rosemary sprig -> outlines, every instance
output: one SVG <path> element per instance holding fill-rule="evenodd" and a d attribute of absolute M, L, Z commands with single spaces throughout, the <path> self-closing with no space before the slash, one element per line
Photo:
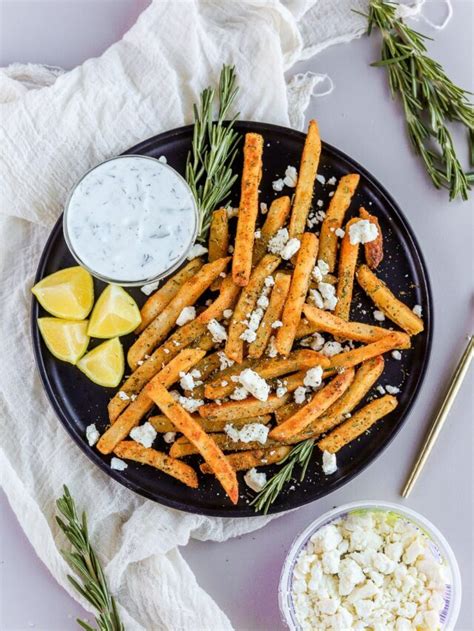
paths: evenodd
<path fill-rule="evenodd" d="M 218 99 L 219 103 L 217 120 L 213 123 L 213 106 L 215 99 L 215 90 L 209 86 L 201 94 L 199 106 L 193 105 L 194 119 L 194 126 L 192 146 L 187 158 L 186 171 L 186 180 L 191 188 L 199 208 L 198 241 L 204 241 L 208 231 L 213 211 L 227 198 L 237 177 L 231 169 L 236 156 L 239 134 L 232 128 L 238 114 L 226 123 L 224 122 L 238 91 L 234 66 L 223 65 L 219 80 Z"/>
<path fill-rule="evenodd" d="M 90 543 L 89 539 L 86 515 L 84 511 L 80 520 L 74 502 L 67 487 L 63 486 L 64 494 L 56 503 L 58 511 L 64 518 L 57 516 L 56 521 L 72 546 L 72 551 L 61 551 L 64 558 L 81 579 L 82 583 L 68 574 L 68 579 L 73 586 L 99 613 L 95 618 L 99 631 L 124 631 L 124 627 L 120 619 L 115 601 L 108 589 L 106 579 L 99 560 Z M 87 631 L 96 631 L 93 627 L 83 620 L 77 619 L 78 624 Z"/>
<path fill-rule="evenodd" d="M 424 42 L 430 38 L 408 27 L 397 13 L 397 4 L 386 0 L 370 0 L 368 18 L 368 36 L 376 27 L 382 34 L 381 60 L 372 64 L 374 66 L 383 66 L 387 69 L 390 88 L 393 96 L 398 95 L 402 102 L 409 138 L 417 153 L 421 156 L 429 176 L 436 188 L 448 187 L 450 201 L 459 196 L 467 201 L 473 174 L 465 174 L 457 156 L 452 137 L 446 123 L 450 122 L 459 122 L 467 128 L 468 134 L 472 134 L 474 127 L 474 111 L 472 105 L 468 100 L 468 92 L 454 84 L 445 73 L 441 65 L 426 54 L 427 49 Z"/>
<path fill-rule="evenodd" d="M 254 505 L 256 511 L 266 514 L 273 503 L 277 498 L 287 482 L 293 478 L 293 469 L 298 463 L 302 468 L 299 480 L 303 482 L 313 451 L 315 439 L 308 439 L 296 445 L 278 464 L 283 466 L 276 474 L 269 479 L 263 488 L 252 501 L 250 505 Z"/>

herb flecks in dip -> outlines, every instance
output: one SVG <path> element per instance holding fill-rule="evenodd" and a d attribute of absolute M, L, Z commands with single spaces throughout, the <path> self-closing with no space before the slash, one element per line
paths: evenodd
<path fill-rule="evenodd" d="M 179 175 L 165 164 L 142 156 L 126 156 L 104 162 L 86 174 L 74 191 L 70 199 L 66 215 L 67 231 L 71 247 L 82 264 L 100 276 L 116 282 L 143 282 L 155 278 L 170 269 L 190 247 L 195 232 L 196 216 L 192 195 L 185 182 Z"/>

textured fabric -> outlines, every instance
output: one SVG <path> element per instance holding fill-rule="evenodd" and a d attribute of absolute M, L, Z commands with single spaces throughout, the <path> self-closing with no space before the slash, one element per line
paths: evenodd
<path fill-rule="evenodd" d="M 65 580 L 68 569 L 58 550 L 65 542 L 54 521 L 55 501 L 66 482 L 80 507 L 88 510 L 91 538 L 101 555 L 111 587 L 118 599 L 126 629 L 231 629 L 230 621 L 199 585 L 178 550 L 192 538 L 219 541 L 263 527 L 271 518 L 219 519 L 181 513 L 147 501 L 111 480 L 88 460 L 63 429 L 52 410 L 43 391 L 33 357 L 30 335 L 31 288 L 38 260 L 50 230 L 61 211 L 68 189 L 86 169 L 147 137 L 191 121 L 192 105 L 203 87 L 216 82 L 222 62 L 236 64 L 241 89 L 237 106 L 242 118 L 302 127 L 304 110 L 321 77 L 311 73 L 296 76 L 286 87 L 284 73 L 297 61 L 319 51 L 334 42 L 347 41 L 362 34 L 365 21 L 350 10 L 355 7 L 366 8 L 361 0 L 312 0 L 184 1 L 165 0 L 151 4 L 121 41 L 109 48 L 104 54 L 65 74 L 60 69 L 16 64 L 0 71 L 0 277 L 1 299 L 0 345 L 0 457 L 2 485 L 20 522 L 37 553 L 60 584 L 89 610 Z"/>

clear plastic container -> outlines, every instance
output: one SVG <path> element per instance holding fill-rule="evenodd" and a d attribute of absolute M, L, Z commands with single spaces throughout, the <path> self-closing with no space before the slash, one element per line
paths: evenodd
<path fill-rule="evenodd" d="M 279 605 L 283 620 L 290 629 L 297 631 L 301 628 L 297 620 L 292 599 L 293 571 L 300 554 L 307 545 L 311 537 L 322 527 L 348 515 L 353 512 L 364 510 L 384 511 L 396 514 L 419 529 L 430 540 L 430 549 L 436 559 L 445 566 L 447 577 L 444 596 L 445 605 L 440 614 L 440 630 L 445 631 L 454 631 L 460 609 L 462 593 L 461 577 L 456 559 L 452 550 L 445 538 L 433 524 L 420 514 L 401 505 L 380 501 L 364 501 L 345 504 L 324 514 L 308 526 L 295 540 L 291 546 L 281 572 L 279 587 Z"/>

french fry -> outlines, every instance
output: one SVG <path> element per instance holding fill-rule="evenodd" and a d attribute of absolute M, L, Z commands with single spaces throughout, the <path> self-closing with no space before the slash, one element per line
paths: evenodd
<path fill-rule="evenodd" d="M 176 429 L 170 420 L 165 415 L 150 416 L 148 420 L 153 426 L 157 432 L 162 433 L 171 432 L 175 432 Z M 227 421 L 215 421 L 204 419 L 199 416 L 194 414 L 192 417 L 205 431 L 211 433 L 224 431 L 225 427 L 228 423 Z M 271 415 L 263 415 L 253 417 L 236 419 L 231 422 L 237 428 L 241 428 L 245 425 L 252 423 L 260 423 L 266 425 L 271 421 Z"/>
<path fill-rule="evenodd" d="M 174 399 L 164 386 L 154 379 L 146 388 L 148 394 L 173 424 L 197 449 L 211 468 L 233 504 L 238 502 L 238 483 L 236 474 L 215 442 L 202 428 Z"/>
<path fill-rule="evenodd" d="M 306 303 L 303 307 L 303 313 L 301 318 L 298 324 L 297 329 L 295 335 L 295 339 L 298 339 L 309 336 L 316 332 L 320 331 L 317 325 L 311 322 L 306 318 L 304 316 L 304 311 L 307 305 Z"/>
<path fill-rule="evenodd" d="M 289 354 L 286 358 L 274 359 L 265 359 L 257 361 L 253 364 L 252 369 L 265 379 L 272 379 L 304 368 L 307 370 L 317 365 L 324 367 L 329 367 L 330 363 L 328 358 L 315 351 L 304 349 L 300 349 Z M 221 376 L 205 386 L 204 394 L 207 399 L 221 399 L 231 394 L 238 385 L 230 378 L 242 372 L 242 365 L 234 365 L 223 381 Z"/>
<path fill-rule="evenodd" d="M 207 330 L 207 323 L 214 318 L 220 321 L 224 310 L 233 306 L 240 290 L 233 283 L 231 277 L 226 277 L 221 285 L 220 294 L 213 303 L 194 320 L 177 329 L 162 346 L 155 350 L 150 357 L 145 360 L 122 385 L 119 391 L 110 401 L 108 405 L 109 420 L 113 423 L 123 410 L 129 405 L 132 397 L 139 394 L 143 387 L 170 361 L 182 350 L 189 345 L 204 350 L 209 350 L 213 344 L 212 339 Z"/>
<path fill-rule="evenodd" d="M 318 249 L 318 238 L 312 233 L 304 233 L 301 238 L 301 246 L 298 252 L 287 299 L 283 309 L 282 320 L 283 325 L 277 329 L 276 340 L 276 348 L 281 355 L 287 355 L 290 351 L 294 341 L 297 328 L 308 289 L 312 271 L 315 265 Z"/>
<path fill-rule="evenodd" d="M 230 259 L 226 257 L 204 265 L 195 276 L 184 283 L 175 296 L 159 315 L 149 324 L 130 348 L 127 357 L 130 367 L 134 370 L 138 367 L 138 362 L 144 359 L 145 355 L 151 353 L 163 340 L 175 325 L 177 319 L 184 307 L 193 305 L 197 300 L 226 267 Z"/>
<path fill-rule="evenodd" d="M 354 369 L 349 369 L 339 374 L 324 387 L 316 392 L 313 396 L 310 402 L 300 409 L 292 416 L 270 431 L 269 438 L 283 442 L 290 440 L 294 436 L 300 433 L 311 423 L 320 416 L 347 390 L 354 378 Z"/>
<path fill-rule="evenodd" d="M 211 262 L 220 258 L 227 256 L 229 244 L 229 235 L 228 214 L 226 208 L 221 208 L 213 212 L 212 218 L 209 230 L 208 251 L 208 260 Z M 211 290 L 216 290 L 220 287 L 221 279 L 217 278 L 211 286 Z"/>
<path fill-rule="evenodd" d="M 198 409 L 200 416 L 209 420 L 233 422 L 236 419 L 248 416 L 255 416 L 268 414 L 273 412 L 287 402 L 289 397 L 287 394 L 280 398 L 270 394 L 267 401 L 263 402 L 250 397 L 241 401 L 231 401 L 220 404 L 216 403 L 205 404 Z"/>
<path fill-rule="evenodd" d="M 149 396 L 145 387 L 136 398 L 104 433 L 99 440 L 97 444 L 97 448 L 101 453 L 106 454 L 111 453 L 119 442 L 125 439 L 133 428 L 137 426 L 143 417 L 153 406 L 153 402 Z M 154 377 L 150 383 L 162 383 L 168 388 L 179 379 L 181 372 L 186 372 L 192 368 L 205 355 L 205 351 L 198 349 L 185 349 L 174 358 Z"/>
<path fill-rule="evenodd" d="M 272 254 L 266 254 L 254 269 L 247 285 L 242 291 L 234 311 L 228 332 L 228 338 L 226 343 L 225 352 L 227 357 L 239 363 L 243 362 L 243 353 L 244 343 L 240 336 L 242 335 L 246 328 L 246 324 L 243 323 L 251 312 L 253 311 L 264 284 L 265 278 L 273 273 L 280 263 L 280 258 Z"/>
<path fill-rule="evenodd" d="M 406 349 L 410 347 L 410 339 L 407 334 L 399 332 L 392 332 L 377 341 L 350 351 L 340 353 L 335 355 L 330 358 L 331 367 L 338 370 L 353 367 L 371 358 L 395 349 Z"/>
<path fill-rule="evenodd" d="M 120 458 L 137 462 L 148 465 L 160 470 L 192 488 L 198 488 L 198 479 L 195 470 L 190 466 L 161 452 L 151 448 L 146 448 L 134 441 L 125 440 L 120 442 L 114 449 L 114 454 Z"/>
<path fill-rule="evenodd" d="M 220 365 L 220 359 L 217 351 L 209 355 L 208 355 L 201 360 L 194 368 L 197 372 L 198 370 L 200 374 L 199 380 L 204 382 L 212 375 L 219 369 Z M 202 386 L 197 386 L 191 391 L 186 391 L 186 396 L 193 396 L 193 398 L 202 398 L 204 391 L 204 384 L 203 382 Z M 200 389 L 201 394 L 198 396 L 194 396 L 197 392 L 194 391 Z"/>
<path fill-rule="evenodd" d="M 311 423 L 299 434 L 290 441 L 296 443 L 307 439 L 316 437 L 331 430 L 345 420 L 346 416 L 356 407 L 378 379 L 382 373 L 384 368 L 384 360 L 382 356 L 377 356 L 362 363 L 356 372 L 354 379 L 348 389 L 331 406 L 324 414 Z"/>
<path fill-rule="evenodd" d="M 252 450 L 260 448 L 273 448 L 282 444 L 269 438 L 263 445 L 257 441 L 248 442 L 236 441 L 232 441 L 227 434 L 223 433 L 208 434 L 214 440 L 216 444 L 223 452 L 232 451 L 239 451 Z M 182 458 L 191 455 L 199 454 L 197 447 L 185 437 L 181 437 L 173 443 L 170 450 L 170 455 L 174 458 Z"/>
<path fill-rule="evenodd" d="M 284 377 L 281 380 L 287 391 L 288 392 L 293 392 L 299 387 L 304 385 L 304 380 L 307 374 L 307 370 L 302 370 Z M 325 369 L 323 372 L 323 379 L 333 376 L 337 372 L 333 369 Z M 275 386 L 278 384 L 274 384 Z"/>
<path fill-rule="evenodd" d="M 241 193 L 232 267 L 232 275 L 236 285 L 245 286 L 249 283 L 252 265 L 252 256 L 256 221 L 258 213 L 258 191 L 262 173 L 263 136 L 253 133 L 247 133 L 245 137 L 244 152 L 244 163 L 241 184 Z"/>
<path fill-rule="evenodd" d="M 252 263 L 255 266 L 266 253 L 268 244 L 270 240 L 284 225 L 290 212 L 291 202 L 289 196 L 284 196 L 276 199 L 272 202 L 263 226 L 260 231 L 260 238 L 255 240 Z"/>
<path fill-rule="evenodd" d="M 292 276 L 278 272 L 275 276 L 275 282 L 270 296 L 269 303 L 258 329 L 256 333 L 256 339 L 248 346 L 248 356 L 252 358 L 260 358 L 266 349 L 268 342 L 273 331 L 272 324 L 279 320 L 282 314 L 284 305 L 288 295 Z"/>
<path fill-rule="evenodd" d="M 275 410 L 274 414 L 277 424 L 280 424 L 295 414 L 298 410 L 302 408 L 302 404 L 298 404 L 293 401 L 291 401 Z"/>
<path fill-rule="evenodd" d="M 350 227 L 360 219 L 352 219 L 346 224 L 344 237 L 342 239 L 339 252 L 338 275 L 338 280 L 336 294 L 338 299 L 334 311 L 335 316 L 347 321 L 350 319 L 350 311 L 352 300 L 354 280 L 355 273 L 359 248 L 359 244 L 352 244 L 350 240 Z"/>
<path fill-rule="evenodd" d="M 155 318 L 156 318 L 175 296 L 184 283 L 191 278 L 200 270 L 203 265 L 203 261 L 197 257 L 191 261 L 170 278 L 164 285 L 150 296 L 142 307 L 141 312 L 142 321 L 135 331 L 136 334 L 141 333 L 151 322 Z"/>
<path fill-rule="evenodd" d="M 354 414 L 317 443 L 318 447 L 323 451 L 327 451 L 331 453 L 336 453 L 343 447 L 348 444 L 368 430 L 379 420 L 394 410 L 398 404 L 397 399 L 389 394 L 372 401 Z"/>
<path fill-rule="evenodd" d="M 328 264 L 330 273 L 335 270 L 336 262 L 338 238 L 335 231 L 342 226 L 345 214 L 350 204 L 360 178 L 358 174 L 349 174 L 342 177 L 338 184 L 337 188 L 334 195 L 331 199 L 327 213 L 321 227 L 320 238 L 319 254 L 318 258 L 323 260 Z"/>
<path fill-rule="evenodd" d="M 423 331 L 424 327 L 422 319 L 415 314 L 409 307 L 395 297 L 388 287 L 370 269 L 367 265 L 361 265 L 356 272 L 356 277 L 360 286 L 372 300 L 377 307 L 391 320 L 410 335 L 415 335 Z"/>
<path fill-rule="evenodd" d="M 383 249 L 383 235 L 377 217 L 371 214 L 361 206 L 359 213 L 360 217 L 369 221 L 377 227 L 378 231 L 378 235 L 375 240 L 364 244 L 365 258 L 367 265 L 372 269 L 376 269 L 383 259 L 384 254 Z"/>
<path fill-rule="evenodd" d="M 289 229 L 290 237 L 295 237 L 300 238 L 302 234 L 305 230 L 306 222 L 311 205 L 314 187 L 321 151 L 321 142 L 318 125 L 315 120 L 311 120 L 309 125 L 300 163 L 298 178 L 292 210 Z"/>
<path fill-rule="evenodd" d="M 290 451 L 290 447 L 284 446 L 276 446 L 272 448 L 251 450 L 238 453 L 231 453 L 226 456 L 230 464 L 235 471 L 252 469 L 254 467 L 267 466 L 278 462 L 284 458 Z M 213 473 L 207 463 L 201 463 L 200 468 L 201 472 L 205 474 Z"/>

